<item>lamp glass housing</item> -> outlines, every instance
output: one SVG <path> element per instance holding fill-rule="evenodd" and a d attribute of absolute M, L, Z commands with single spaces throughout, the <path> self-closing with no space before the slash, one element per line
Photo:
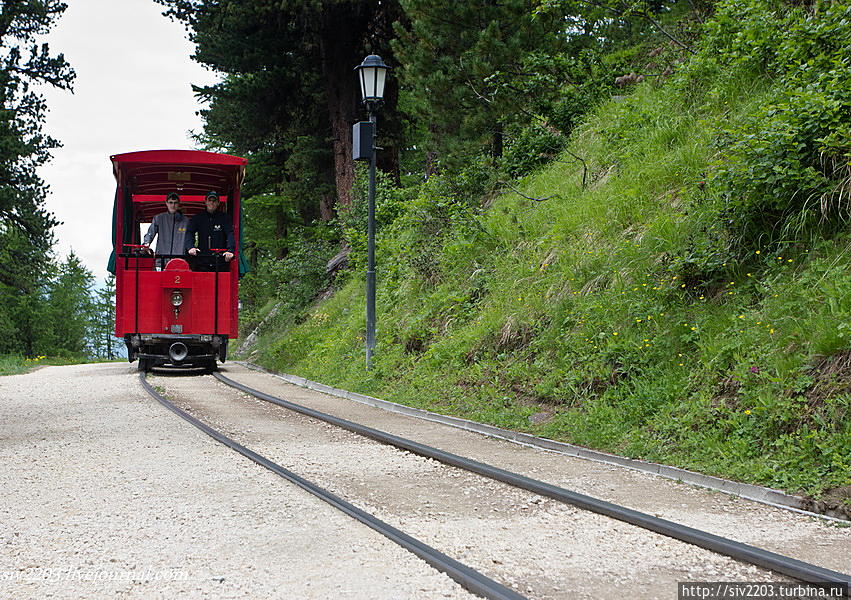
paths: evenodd
<path fill-rule="evenodd" d="M 386 66 L 378 55 L 370 55 L 364 59 L 363 63 L 358 66 L 362 97 L 364 101 L 379 101 L 383 99 L 386 77 L 386 73 L 389 67 Z"/>

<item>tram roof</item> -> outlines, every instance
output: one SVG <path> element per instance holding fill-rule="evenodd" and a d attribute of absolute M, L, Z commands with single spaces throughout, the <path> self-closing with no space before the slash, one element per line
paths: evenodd
<path fill-rule="evenodd" d="M 202 151 L 186 150 L 153 150 L 120 154 L 111 156 L 114 175 L 117 181 L 123 172 L 125 182 L 131 186 L 133 193 L 147 195 L 166 194 L 172 191 L 188 195 L 203 195 L 212 190 L 223 192 L 230 188 L 240 187 L 247 159 L 236 156 Z"/>
<path fill-rule="evenodd" d="M 202 165 L 243 166 L 247 164 L 247 159 L 232 155 L 194 150 L 146 150 L 113 155 L 110 157 L 116 168 L 120 165 L 126 163 L 145 163 L 187 165 Z"/>

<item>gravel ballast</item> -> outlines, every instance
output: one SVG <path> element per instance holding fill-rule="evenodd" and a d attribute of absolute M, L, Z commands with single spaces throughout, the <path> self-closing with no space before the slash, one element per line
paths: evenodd
<path fill-rule="evenodd" d="M 472 598 L 465 590 L 400 547 L 212 440 L 164 409 L 142 390 L 132 365 L 117 363 L 44 368 L 30 374 L 0 378 L 0 520 L 3 552 L 0 556 L 0 598 Z"/>
<path fill-rule="evenodd" d="M 0 507 L 4 551 L 0 557 L 0 597 L 377 598 L 469 598 L 471 594 L 406 551 L 218 443 L 176 417 L 143 392 L 134 369 L 125 363 L 46 368 L 27 375 L 0 378 L 0 480 L 5 492 Z M 183 376 L 154 372 L 148 380 L 180 406 L 239 441 L 441 551 L 532 598 L 675 598 L 677 581 L 789 581 L 782 576 L 607 518 L 586 512 L 389 447 L 245 396 L 208 376 Z M 851 529 L 638 473 L 532 449 L 392 413 L 293 386 L 271 376 L 228 363 L 222 371 L 231 378 L 280 397 L 529 476 L 847 573 L 851 544 Z"/>

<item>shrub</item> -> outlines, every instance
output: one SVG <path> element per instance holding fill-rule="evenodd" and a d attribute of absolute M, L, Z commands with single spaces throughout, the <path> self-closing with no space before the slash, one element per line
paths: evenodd
<path fill-rule="evenodd" d="M 756 71 L 775 80 L 774 96 L 741 125 L 721 129 L 715 141 L 721 152 L 713 182 L 715 191 L 726 204 L 724 215 L 734 246 L 744 255 L 757 248 L 808 241 L 812 235 L 832 235 L 843 223 L 848 211 L 849 172 L 847 165 L 851 144 L 851 97 L 847 85 L 851 70 L 846 51 L 851 43 L 851 6 L 836 2 L 818 13 L 810 13 L 801 8 L 774 10 L 775 4 L 761 0 L 723 2 L 709 30 L 702 57 L 694 64 L 715 63 L 734 73 Z"/>

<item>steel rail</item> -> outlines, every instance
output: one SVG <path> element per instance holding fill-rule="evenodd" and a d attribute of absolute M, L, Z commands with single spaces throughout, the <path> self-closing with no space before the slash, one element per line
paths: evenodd
<path fill-rule="evenodd" d="M 408 550 L 434 568 L 444 573 L 470 592 L 490 600 L 529 600 L 522 595 L 396 528 L 384 522 L 332 493 L 242 445 L 182 410 L 158 393 L 150 384 L 142 371 L 139 375 L 142 385 L 149 394 L 169 410 L 190 423 L 217 441 L 291 482 Z"/>
<path fill-rule="evenodd" d="M 590 511 L 614 518 L 736 559 L 779 572 L 799 580 L 819 586 L 843 586 L 846 597 L 851 586 L 851 575 L 845 574 L 657 517 L 563 488 L 435 448 L 284 400 L 232 380 L 219 373 L 212 373 L 217 379 L 234 388 L 287 409 L 328 423 L 381 442 L 454 466 Z"/>

